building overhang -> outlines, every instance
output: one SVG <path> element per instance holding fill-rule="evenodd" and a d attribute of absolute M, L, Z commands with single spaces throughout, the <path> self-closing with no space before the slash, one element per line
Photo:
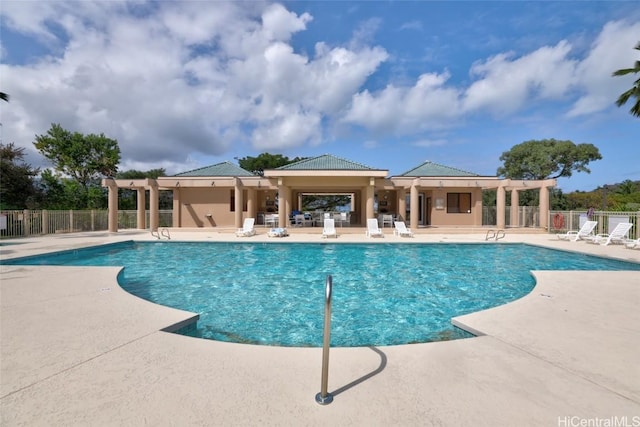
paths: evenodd
<path fill-rule="evenodd" d="M 388 171 L 384 170 L 264 170 L 264 176 L 268 177 L 278 178 L 283 177 L 365 177 L 384 178 L 388 175 Z"/>

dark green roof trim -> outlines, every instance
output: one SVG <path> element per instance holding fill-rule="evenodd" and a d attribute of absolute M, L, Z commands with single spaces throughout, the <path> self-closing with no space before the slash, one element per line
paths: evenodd
<path fill-rule="evenodd" d="M 220 163 L 189 171 L 176 174 L 175 177 L 230 177 L 251 176 L 255 176 L 254 174 L 242 168 L 237 165 L 227 161 Z"/>
<path fill-rule="evenodd" d="M 327 154 L 306 159 L 276 168 L 276 170 L 339 170 L 362 171 L 373 171 L 378 170 L 365 165 L 331 155 Z"/>
<path fill-rule="evenodd" d="M 434 163 L 426 160 L 424 163 L 398 176 L 411 177 L 469 177 L 471 176 L 476 177 L 481 175 L 455 168 Z"/>

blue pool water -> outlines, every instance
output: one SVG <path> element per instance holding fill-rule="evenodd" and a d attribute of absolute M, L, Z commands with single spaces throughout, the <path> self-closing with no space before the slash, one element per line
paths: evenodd
<path fill-rule="evenodd" d="M 120 285 L 128 292 L 156 303 L 199 313 L 201 317 L 191 335 L 215 340 L 283 346 L 322 346 L 325 280 L 328 274 L 333 276 L 332 346 L 389 345 L 454 339 L 469 335 L 451 325 L 452 317 L 497 306 L 524 296 L 532 290 L 534 283 L 530 270 L 640 270 L 640 264 L 631 263 L 520 244 L 336 244 L 168 242 L 127 242 L 8 261 L 4 264 L 99 266 L 126 266 L 119 278 Z"/>

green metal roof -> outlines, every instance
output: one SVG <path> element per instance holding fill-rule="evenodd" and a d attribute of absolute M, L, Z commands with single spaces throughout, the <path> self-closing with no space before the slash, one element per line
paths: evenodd
<path fill-rule="evenodd" d="M 226 161 L 224 162 L 177 174 L 173 176 L 180 177 L 200 177 L 204 176 L 209 177 L 227 177 L 250 176 L 255 176 L 255 175 L 233 163 Z"/>
<path fill-rule="evenodd" d="M 378 170 L 359 163 L 354 162 L 331 155 L 326 154 L 323 155 L 303 160 L 276 168 L 276 170 L 339 170 L 362 171 L 369 171 Z"/>
<path fill-rule="evenodd" d="M 430 177 L 434 176 L 441 177 L 445 177 L 479 176 L 479 175 L 471 172 L 465 171 L 451 167 L 438 164 L 429 161 L 425 161 L 424 163 L 398 176 L 413 177 Z"/>

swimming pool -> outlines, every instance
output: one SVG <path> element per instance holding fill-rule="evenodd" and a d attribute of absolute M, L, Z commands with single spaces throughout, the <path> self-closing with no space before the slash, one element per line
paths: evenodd
<path fill-rule="evenodd" d="M 321 346 L 324 309 L 324 291 L 326 275 L 333 275 L 333 308 L 331 340 L 333 346 L 389 345 L 454 339 L 469 335 L 451 325 L 451 318 L 500 305 L 526 295 L 535 285 L 531 270 L 640 270 L 638 264 L 520 244 L 436 244 L 224 243 L 198 242 L 126 242 L 97 247 L 5 261 L 4 264 L 99 266 L 126 266 L 118 279 L 121 286 L 130 293 L 153 302 L 201 314 L 197 326 L 190 334 L 199 337 L 224 341 L 283 346 Z"/>

